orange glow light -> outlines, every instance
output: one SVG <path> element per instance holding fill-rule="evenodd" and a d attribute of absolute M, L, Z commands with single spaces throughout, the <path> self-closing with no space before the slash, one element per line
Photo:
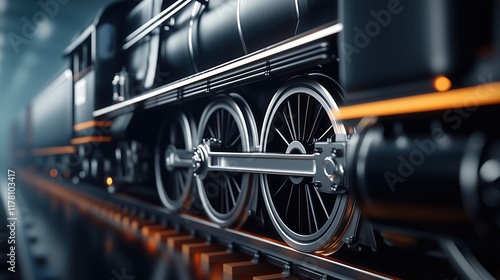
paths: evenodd
<path fill-rule="evenodd" d="M 441 91 L 446 91 L 450 89 L 452 85 L 451 81 L 446 77 L 444 76 L 439 76 L 435 78 L 434 83 L 434 88 L 438 91 L 443 92 Z"/>
<path fill-rule="evenodd" d="M 74 145 L 84 144 L 92 142 L 99 143 L 107 142 L 111 142 L 112 140 L 112 138 L 108 136 L 86 136 L 84 137 L 80 137 L 71 139 L 71 144 Z"/>
<path fill-rule="evenodd" d="M 50 176 L 55 178 L 56 176 L 57 178 L 58 173 L 59 172 L 55 169 L 51 169 L 50 172 Z"/>
<path fill-rule="evenodd" d="M 113 124 L 112 123 L 111 121 L 86 121 L 88 122 L 79 123 L 74 125 L 73 129 L 75 130 L 73 131 L 79 131 L 84 130 L 89 128 L 100 127 L 109 127 Z"/>
<path fill-rule="evenodd" d="M 76 153 L 76 148 L 73 146 L 61 146 L 59 147 L 51 147 L 39 148 L 35 148 L 31 150 L 31 154 L 35 156 L 53 155 L 58 154 L 69 154 Z"/>
<path fill-rule="evenodd" d="M 107 177 L 106 180 L 106 184 L 109 186 L 113 184 L 113 180 L 112 177 Z"/>
<path fill-rule="evenodd" d="M 500 104 L 500 82 L 484 84 L 471 87 L 456 89 L 444 92 L 439 92 L 410 96 L 353 105 L 341 107 L 338 112 L 333 112 L 338 120 L 356 119 L 357 118 L 383 116 L 414 113 L 459 108 L 464 108 L 470 106 L 483 106 L 496 104 Z"/>
<path fill-rule="evenodd" d="M 156 252 L 158 248 L 158 244 L 155 239 L 151 238 L 148 238 L 146 242 L 146 247 L 148 252 L 152 254 L 156 253 Z"/>

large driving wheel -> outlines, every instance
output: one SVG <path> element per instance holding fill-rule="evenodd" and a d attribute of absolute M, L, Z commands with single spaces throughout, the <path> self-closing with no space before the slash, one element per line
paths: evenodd
<path fill-rule="evenodd" d="M 347 194 L 333 194 L 322 192 L 312 184 L 312 178 L 276 175 L 261 175 L 261 181 L 265 204 L 270 214 L 272 222 L 283 239 L 292 247 L 302 251 L 316 252 L 322 254 L 329 254 L 339 249 L 343 243 L 342 238 L 353 216 L 354 204 L 353 199 Z M 341 91 L 332 80 L 319 75 L 295 78 L 287 82 L 275 95 L 271 101 L 265 116 L 261 137 L 261 152 L 310 154 L 314 152 L 314 142 L 319 141 L 323 142 L 328 140 L 335 141 L 347 139 L 345 128 L 335 120 L 334 113 L 338 108 L 332 95 L 341 98 Z"/>
<path fill-rule="evenodd" d="M 195 128 L 192 119 L 186 114 L 178 111 L 170 116 L 162 128 L 158 137 L 155 154 L 155 170 L 156 182 L 160 198 L 165 207 L 170 211 L 174 212 L 188 207 L 190 201 L 187 199 L 191 189 L 193 177 L 193 171 L 192 167 L 178 167 L 171 164 L 168 159 L 174 154 L 180 151 L 192 151 L 193 147 L 193 141 Z"/>
<path fill-rule="evenodd" d="M 206 107 L 200 119 L 198 140 L 200 144 L 209 141 L 211 151 L 218 152 L 250 152 L 255 151 L 256 135 L 256 128 L 254 120 L 248 105 L 239 95 L 233 94 L 229 96 L 218 96 Z M 253 174 L 229 172 L 209 171 L 196 177 L 197 184 L 203 207 L 211 220 L 221 226 L 239 226 L 246 218 L 250 200 L 254 190 L 255 179 Z"/>

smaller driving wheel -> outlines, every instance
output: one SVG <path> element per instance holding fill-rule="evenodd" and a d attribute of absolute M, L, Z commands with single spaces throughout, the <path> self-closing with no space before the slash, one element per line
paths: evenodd
<path fill-rule="evenodd" d="M 340 248 L 343 243 L 342 239 L 354 215 L 354 201 L 349 194 L 335 194 L 322 192 L 312 183 L 312 177 L 305 177 L 274 175 L 261 175 L 261 183 L 265 204 L 273 224 L 282 238 L 292 247 L 301 251 L 314 252 L 325 255 L 333 253 Z M 346 129 L 335 120 L 334 113 L 338 108 L 332 95 L 341 98 L 340 87 L 336 87 L 334 81 L 324 76 L 308 76 L 295 78 L 287 82 L 275 95 L 271 101 L 265 116 L 261 137 L 261 152 L 296 154 L 314 154 L 314 143 L 341 140 L 347 139 Z"/>
<path fill-rule="evenodd" d="M 255 151 L 256 135 L 256 126 L 252 115 L 247 103 L 238 95 L 230 94 L 229 96 L 221 95 L 215 98 L 206 108 L 202 114 L 199 126 L 198 143 L 210 142 L 210 150 L 216 152 L 250 152 Z M 209 218 L 217 224 L 224 227 L 230 226 L 239 227 L 246 219 L 250 200 L 254 190 L 255 175 L 246 173 L 209 171 L 204 174 L 196 176 L 196 180 L 202 204 Z"/>
<path fill-rule="evenodd" d="M 188 114 L 181 112 L 176 112 L 169 117 L 163 126 L 158 136 L 155 153 L 155 174 L 158 191 L 161 200 L 164 205 L 169 211 L 174 212 L 188 208 L 190 203 L 188 198 L 191 188 L 193 180 L 193 171 L 192 167 L 176 167 L 171 164 L 168 159 L 172 158 L 172 155 L 178 151 L 192 150 L 193 146 L 193 140 L 195 128 L 192 119 Z"/>

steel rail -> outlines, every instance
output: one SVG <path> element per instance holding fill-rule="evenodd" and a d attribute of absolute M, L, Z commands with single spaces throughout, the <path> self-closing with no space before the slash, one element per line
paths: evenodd
<path fill-rule="evenodd" d="M 54 184 L 65 189 L 64 193 L 71 192 L 84 197 L 89 197 L 105 202 L 115 208 L 127 209 L 132 213 L 139 214 L 143 217 L 154 217 L 158 220 L 166 221 L 171 225 L 195 235 L 209 237 L 215 243 L 230 245 L 238 251 L 252 255 L 257 255 L 264 261 L 283 267 L 292 265 L 294 273 L 306 273 L 309 277 L 314 274 L 314 278 L 323 279 L 398 279 L 392 276 L 348 263 L 329 256 L 322 256 L 298 251 L 281 242 L 265 237 L 233 229 L 224 229 L 206 220 L 187 214 L 172 215 L 163 207 L 157 206 L 126 194 L 117 193 L 111 194 L 105 190 L 81 182 L 76 186 L 69 183 L 61 182 L 27 172 L 22 172 L 22 178 L 32 184 L 47 182 L 49 189 L 54 189 Z"/>

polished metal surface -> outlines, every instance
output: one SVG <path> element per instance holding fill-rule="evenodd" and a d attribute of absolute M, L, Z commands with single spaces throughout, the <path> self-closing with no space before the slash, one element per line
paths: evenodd
<path fill-rule="evenodd" d="M 270 214 L 271 220 L 281 237 L 292 247 L 299 250 L 324 254 L 329 254 L 339 249 L 343 244 L 344 235 L 351 222 L 358 218 L 354 213 L 354 201 L 351 194 L 335 194 L 340 184 L 346 189 L 345 181 L 333 179 L 328 175 L 341 175 L 339 171 L 333 171 L 327 175 L 322 167 L 325 160 L 333 161 L 332 153 L 334 148 L 342 150 L 343 146 L 335 147 L 325 144 L 324 149 L 317 145 L 328 139 L 332 141 L 339 139 L 341 144 L 348 138 L 345 128 L 335 120 L 333 112 L 339 109 L 332 96 L 341 97 L 341 92 L 332 87 L 331 80 L 322 81 L 322 76 L 297 77 L 289 81 L 276 93 L 271 102 L 266 113 L 262 130 L 260 152 L 265 153 L 281 152 L 296 153 L 301 153 L 293 156 L 306 156 L 313 157 L 323 151 L 329 155 L 320 158 L 314 167 L 314 175 L 325 177 L 326 186 L 313 181 L 297 180 L 296 176 L 308 176 L 299 172 L 293 177 L 276 175 L 261 175 L 261 184 L 266 207 Z M 301 146 L 309 146 L 309 151 L 303 150 Z M 325 186 L 329 192 L 319 191 Z M 305 151 L 308 155 L 301 155 Z M 299 141 L 300 146 L 296 145 Z"/>
<path fill-rule="evenodd" d="M 65 209 L 75 205 L 80 216 L 97 218 L 98 222 L 63 238 L 76 236 L 81 243 L 94 238 L 92 228 L 104 221 L 146 236 L 155 228 L 176 233 L 189 232 L 185 239 L 251 256 L 250 265 L 268 263 L 278 267 L 275 277 L 292 276 L 316 279 L 343 278 L 500 278 L 500 185 L 500 144 L 496 127 L 487 124 L 498 114 L 500 66 L 500 2 L 491 0 L 472 3 L 462 0 L 435 3 L 431 0 L 386 3 L 367 0 L 274 0 L 146 0 L 138 1 L 118 1 L 103 8 L 63 53 L 69 62 L 63 75 L 52 83 L 18 113 L 10 129 L 11 162 L 21 170 L 19 180 L 35 188 L 27 190 L 28 204 L 20 194 L 19 203 L 37 210 L 38 190 L 63 201 Z M 16 54 L 52 31 L 51 19 L 71 3 L 60 0 L 40 0 L 38 9 L 19 16 L 24 26 L 0 35 L 0 45 L 4 50 L 6 39 Z M 27 223 L 28 234 L 19 233 L 19 247 L 33 256 L 35 276 L 47 279 L 57 278 L 41 266 L 66 267 L 64 256 L 43 227 L 35 230 L 48 238 L 39 243 Z M 157 246 L 146 247 L 155 251 L 165 243 L 179 250 L 180 244 L 162 234 L 154 234 Z M 142 275 L 148 278 L 204 278 L 196 275 Z M 20 6 L 0 0 L 0 14 Z M 14 180 L 9 169 L 9 205 L 14 199 Z M 36 76 L 14 75 L 13 80 L 36 81 Z M 86 278 L 103 278 L 102 274 L 81 274 Z M 49 254 L 41 254 L 39 247 L 52 249 Z M 20 28 L 24 37 L 12 37 Z M 60 231 L 61 225 L 49 223 Z M 59 278 L 76 278 L 66 274 Z"/>
<path fill-rule="evenodd" d="M 193 178 L 193 172 L 191 160 L 191 154 L 190 152 L 187 164 L 179 164 L 179 162 L 183 163 L 177 155 L 177 150 L 184 150 L 193 146 L 195 131 L 195 126 L 193 120 L 186 113 L 180 112 L 175 112 L 168 116 L 162 128 L 158 137 L 155 152 L 155 174 L 156 184 L 161 201 L 168 210 L 174 212 L 179 211 L 189 203 L 188 196 L 191 191 Z"/>
<path fill-rule="evenodd" d="M 126 50 L 143 38 L 149 34 L 156 28 L 163 24 L 188 4 L 195 0 L 180 0 L 169 6 L 167 9 L 166 9 L 154 16 L 152 19 L 130 34 L 125 38 L 125 43 L 121 49 Z"/>
<path fill-rule="evenodd" d="M 209 140 L 200 145 L 195 149 L 193 159 L 193 165 L 198 176 L 204 177 L 207 171 L 214 171 L 235 172 L 290 176 L 291 181 L 295 177 L 311 177 L 310 182 L 315 185 L 318 190 L 322 192 L 331 193 L 346 187 L 345 185 L 339 186 L 344 180 L 343 175 L 344 159 L 340 157 L 335 157 L 333 153 L 326 151 L 339 150 L 345 150 L 345 146 L 343 143 L 321 142 L 314 143 L 315 149 L 320 149 L 325 152 L 317 152 L 310 154 L 300 154 L 285 152 L 287 153 L 225 152 L 215 152 L 209 147 L 218 145 Z M 188 157 L 189 151 L 172 151 L 167 160 L 171 159 L 172 165 L 178 167 L 189 166 Z"/>
<path fill-rule="evenodd" d="M 246 219 L 250 200 L 255 192 L 255 175 L 246 173 L 240 174 L 232 172 L 222 172 L 208 169 L 203 170 L 203 174 L 197 174 L 196 181 L 202 204 L 209 218 L 217 224 L 222 226 L 239 225 Z M 256 150 L 256 133 L 253 116 L 248 114 L 249 110 L 239 106 L 246 105 L 241 98 L 233 94 L 232 97 L 226 96 L 218 96 L 206 107 L 200 119 L 198 138 L 198 143 L 202 143 L 206 139 L 214 139 L 213 143 L 217 143 L 217 150 L 232 152 L 250 152 Z M 201 162 L 202 167 L 207 162 Z"/>
<path fill-rule="evenodd" d="M 223 73 L 234 70 L 259 61 L 267 59 L 275 55 L 295 49 L 316 41 L 338 34 L 342 29 L 342 24 L 336 23 L 327 27 L 312 33 L 300 37 L 295 40 L 289 41 L 261 51 L 247 55 L 203 72 L 201 72 L 188 78 L 155 89 L 141 95 L 122 102 L 99 109 L 93 112 L 93 117 L 98 117 L 126 107 L 146 101 L 146 100 L 163 94 L 177 90 L 197 82 L 206 81 L 207 79 L 214 78 Z M 175 95 L 178 93 L 173 93 L 171 94 Z"/>

